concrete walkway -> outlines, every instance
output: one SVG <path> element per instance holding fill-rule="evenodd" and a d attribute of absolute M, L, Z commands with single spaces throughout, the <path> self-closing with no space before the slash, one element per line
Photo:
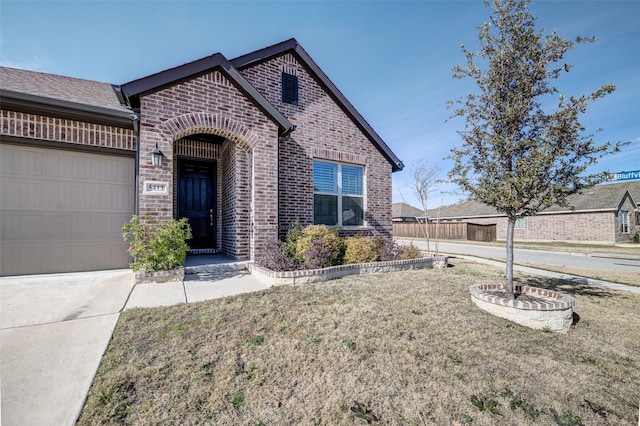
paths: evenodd
<path fill-rule="evenodd" d="M 127 302 L 125 308 L 168 306 L 183 303 L 191 303 L 225 297 L 240 294 L 264 290 L 270 287 L 254 278 L 246 269 L 246 262 L 224 262 L 224 258 L 213 258 L 208 256 L 201 258 L 189 258 L 185 270 L 185 280 L 181 282 L 142 284 L 135 285 Z M 211 259 L 223 259 L 223 261 L 214 263 Z M 210 263 L 206 263 L 206 257 L 210 259 Z"/>
<path fill-rule="evenodd" d="M 38 275 L 0 278 L 1 311 L 0 316 L 0 354 L 1 424 L 5 426 L 18 425 L 73 425 L 80 412 L 102 356 L 106 349 L 119 316 L 133 287 L 133 274 L 128 270 L 68 274 Z"/>

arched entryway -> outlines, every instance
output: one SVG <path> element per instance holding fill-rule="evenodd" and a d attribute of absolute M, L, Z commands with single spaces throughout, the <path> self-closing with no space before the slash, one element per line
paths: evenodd
<path fill-rule="evenodd" d="M 253 151 L 251 145 L 235 132 L 239 132 L 248 136 L 253 135 L 230 120 L 221 120 L 221 124 L 231 128 L 216 128 L 208 119 L 205 127 L 197 120 L 188 120 L 194 126 L 182 129 L 171 136 L 173 140 L 173 217 L 178 218 L 187 217 L 193 232 L 193 238 L 189 243 L 193 253 L 216 253 L 220 252 L 237 259 L 251 259 L 253 244 L 252 226 L 254 210 L 253 205 L 253 174 L 252 159 Z"/>

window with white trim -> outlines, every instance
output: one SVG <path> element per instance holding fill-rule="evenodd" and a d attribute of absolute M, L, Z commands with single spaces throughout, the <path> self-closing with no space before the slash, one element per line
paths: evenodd
<path fill-rule="evenodd" d="M 360 166 L 318 160 L 314 160 L 313 165 L 314 199 L 314 224 L 344 227 L 364 225 L 364 167 Z"/>
<path fill-rule="evenodd" d="M 515 224 L 514 228 L 517 229 L 525 229 L 525 221 L 524 217 L 519 217 L 515 219 Z"/>
<path fill-rule="evenodd" d="M 621 210 L 619 215 L 620 223 L 620 232 L 623 233 L 629 233 L 629 220 L 628 211 Z"/>

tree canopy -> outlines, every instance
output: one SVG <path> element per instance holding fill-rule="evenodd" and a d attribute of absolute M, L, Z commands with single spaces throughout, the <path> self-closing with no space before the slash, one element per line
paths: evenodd
<path fill-rule="evenodd" d="M 536 20 L 528 10 L 529 0 L 493 0 L 490 20 L 479 27 L 479 51 L 471 51 L 462 46 L 466 64 L 454 67 L 453 75 L 455 79 L 471 78 L 479 90 L 463 98 L 451 101 L 449 106 L 455 109 L 452 117 L 464 117 L 465 127 L 458 132 L 462 140 L 462 146 L 451 149 L 454 165 L 448 176 L 472 197 L 497 209 L 508 217 L 507 248 L 507 286 L 512 298 L 513 232 L 515 220 L 519 217 L 532 215 L 555 204 L 567 206 L 567 196 L 606 180 L 608 172 L 587 174 L 587 169 L 604 156 L 618 151 L 624 143 L 596 142 L 593 133 L 587 133 L 579 119 L 590 103 L 615 91 L 614 85 L 604 85 L 594 92 L 576 97 L 560 94 L 553 81 L 571 70 L 571 66 L 563 61 L 565 54 L 578 44 L 595 42 L 594 37 L 578 37 L 572 41 L 562 38 L 555 31 L 547 35 L 536 29 Z"/>

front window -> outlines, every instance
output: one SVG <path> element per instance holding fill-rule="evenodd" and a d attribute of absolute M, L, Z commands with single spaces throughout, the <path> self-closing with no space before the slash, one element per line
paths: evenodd
<path fill-rule="evenodd" d="M 515 224 L 514 228 L 517 229 L 524 229 L 525 227 L 525 221 L 524 217 L 519 217 L 515 219 Z"/>
<path fill-rule="evenodd" d="M 628 233 L 629 231 L 629 222 L 628 211 L 620 211 L 620 216 L 619 214 L 620 220 L 620 232 L 623 233 Z"/>
<path fill-rule="evenodd" d="M 364 195 L 363 186 L 364 168 L 360 166 L 314 160 L 314 224 L 324 224 L 330 226 L 364 226 Z"/>

